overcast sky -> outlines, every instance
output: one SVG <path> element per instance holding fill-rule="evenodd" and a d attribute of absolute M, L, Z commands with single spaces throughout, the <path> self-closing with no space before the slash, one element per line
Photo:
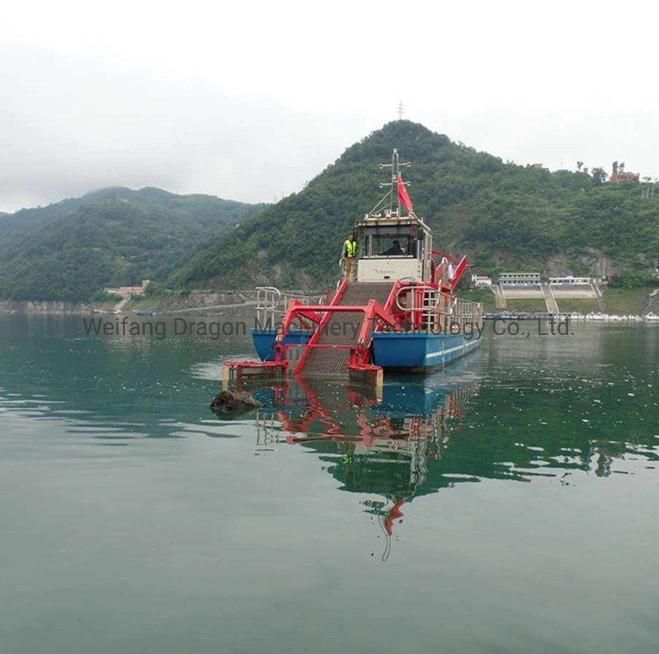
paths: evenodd
<path fill-rule="evenodd" d="M 658 10 L 639 2 L 480 2 L 357 1 L 175 2 L 64 0 L 44 3 L 25 0 L 5 5 L 0 18 L 0 211 L 44 204 L 108 185 L 157 186 L 180 193 L 202 192 L 245 201 L 271 201 L 298 189 L 351 144 L 395 117 L 398 100 L 404 101 L 406 117 L 465 144 L 520 163 L 542 162 L 552 168 L 574 168 L 577 160 L 608 168 L 615 158 L 644 175 L 659 176 Z"/>

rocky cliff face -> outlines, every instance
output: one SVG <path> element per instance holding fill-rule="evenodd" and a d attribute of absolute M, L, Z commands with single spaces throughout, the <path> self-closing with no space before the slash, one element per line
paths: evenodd
<path fill-rule="evenodd" d="M 0 313 L 21 314 L 85 314 L 93 312 L 93 305 L 80 303 L 61 302 L 53 301 L 24 301 L 0 300 Z"/>
<path fill-rule="evenodd" d="M 583 253 L 577 256 L 569 256 L 563 253 L 558 254 L 549 258 L 543 271 L 548 276 L 558 276 L 568 274 L 572 274 L 577 275 L 582 274 L 597 277 L 606 278 L 622 274 L 623 266 L 618 262 L 607 256 L 599 250 L 592 248 L 587 248 Z"/>

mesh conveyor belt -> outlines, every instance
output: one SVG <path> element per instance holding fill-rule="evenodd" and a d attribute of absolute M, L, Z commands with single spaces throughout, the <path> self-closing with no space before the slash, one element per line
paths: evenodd
<path fill-rule="evenodd" d="M 338 312 L 333 314 L 322 329 L 316 344 L 321 345 L 331 345 L 354 346 L 357 342 L 364 318 L 364 312 Z M 310 351 L 302 373 L 310 375 L 346 375 L 350 352 L 349 347 L 337 348 L 312 347 Z M 352 282 L 348 287 L 344 296 L 338 304 L 345 305 L 365 306 L 371 298 L 384 307 L 394 283 L 386 282 Z"/>

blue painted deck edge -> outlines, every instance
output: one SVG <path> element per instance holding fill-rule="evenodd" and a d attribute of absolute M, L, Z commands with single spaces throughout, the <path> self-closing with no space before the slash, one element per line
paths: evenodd
<path fill-rule="evenodd" d="M 421 369 L 445 365 L 463 356 L 480 345 L 480 338 L 467 339 L 460 335 L 413 333 L 374 333 L 373 338 L 373 353 L 374 363 L 384 368 Z M 274 361 L 276 330 L 262 330 L 252 329 L 252 336 L 254 345 L 259 357 L 263 361 Z M 310 331 L 290 330 L 284 343 L 295 345 L 306 345 L 311 335 Z"/>
<path fill-rule="evenodd" d="M 467 339 L 462 335 L 414 333 L 374 333 L 373 338 L 373 350 L 374 362 L 384 368 L 429 368 L 444 365 L 463 356 L 480 345 L 480 339 L 475 338 Z"/>
<path fill-rule="evenodd" d="M 272 361 L 275 357 L 275 339 L 278 331 L 274 329 L 251 329 L 253 342 L 259 358 L 263 361 Z M 287 335 L 284 341 L 285 344 L 300 345 L 305 345 L 309 340 L 311 333 L 299 330 L 290 330 Z"/>

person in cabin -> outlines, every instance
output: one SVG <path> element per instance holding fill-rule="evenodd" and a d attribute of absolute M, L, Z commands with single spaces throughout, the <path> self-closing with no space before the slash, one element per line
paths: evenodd
<path fill-rule="evenodd" d="M 341 259 L 344 269 L 344 277 L 351 281 L 355 279 L 356 275 L 357 244 L 352 233 L 350 233 L 344 242 Z"/>
<path fill-rule="evenodd" d="M 401 247 L 399 240 L 394 240 L 391 247 L 382 254 L 385 256 L 400 256 L 405 255 L 405 251 Z"/>

